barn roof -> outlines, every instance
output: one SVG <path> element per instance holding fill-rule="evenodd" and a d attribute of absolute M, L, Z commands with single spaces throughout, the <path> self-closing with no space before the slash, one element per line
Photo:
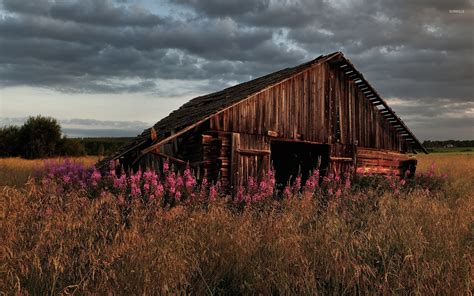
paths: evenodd
<path fill-rule="evenodd" d="M 195 98 L 186 103 L 155 124 L 153 128 L 149 128 L 145 130 L 131 142 L 124 146 L 107 160 L 113 159 L 117 159 L 131 151 L 138 148 L 142 148 L 144 153 L 151 151 L 153 148 L 187 131 L 208 119 L 213 115 L 238 103 L 250 96 L 284 80 L 289 78 L 314 65 L 324 62 L 329 62 L 338 66 L 349 76 L 362 91 L 368 100 L 373 104 L 382 107 L 378 107 L 380 111 L 383 115 L 407 141 L 414 148 L 422 151 L 426 153 L 425 149 L 415 136 L 365 79 L 361 73 L 357 71 L 350 61 L 345 58 L 341 52 L 335 52 L 315 59 L 292 68 L 287 68 L 225 89 L 217 92 Z M 152 129 L 156 136 L 151 137 Z"/>

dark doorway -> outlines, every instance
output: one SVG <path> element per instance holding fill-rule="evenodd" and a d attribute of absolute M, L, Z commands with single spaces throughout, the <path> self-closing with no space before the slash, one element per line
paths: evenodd
<path fill-rule="evenodd" d="M 329 164 L 329 145 L 304 143 L 298 142 L 290 142 L 276 141 L 271 143 L 271 160 L 275 173 L 276 185 L 279 190 L 283 189 L 288 182 L 292 183 L 300 173 L 302 177 L 302 185 L 304 185 L 309 175 L 318 165 L 318 161 L 320 161 L 319 169 L 321 178 L 325 175 Z"/>

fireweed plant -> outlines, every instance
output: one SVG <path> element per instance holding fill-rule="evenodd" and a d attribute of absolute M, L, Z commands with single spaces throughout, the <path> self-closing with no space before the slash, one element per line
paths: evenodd
<path fill-rule="evenodd" d="M 86 168 L 82 165 L 67 160 L 63 163 L 46 162 L 44 167 L 35 172 L 35 181 L 42 185 L 43 189 L 59 195 L 75 192 L 81 192 L 92 199 L 111 194 L 115 197 L 118 205 L 130 205 L 137 202 L 143 204 L 153 203 L 166 207 L 180 204 L 211 203 L 220 198 L 235 204 L 253 204 L 271 200 L 312 197 L 327 201 L 347 197 L 361 191 L 368 190 L 374 190 L 379 194 L 389 191 L 398 195 L 422 188 L 427 192 L 441 189 L 447 178 L 447 174 L 440 175 L 436 174 L 434 162 L 427 172 L 419 172 L 412 178 L 408 178 L 409 170 L 404 176 L 369 174 L 355 174 L 353 168 L 341 174 L 330 173 L 322 177 L 318 169 L 314 170 L 303 184 L 301 175 L 297 176 L 291 184 L 287 184 L 282 191 L 275 190 L 275 178 L 274 173 L 271 169 L 258 180 L 249 176 L 246 187 L 240 186 L 235 191 L 234 196 L 230 196 L 223 190 L 220 181 L 214 182 L 204 179 L 198 181 L 189 166 L 181 172 L 174 169 L 169 162 L 164 162 L 161 174 L 151 170 L 140 170 L 127 173 L 113 161 L 105 173 L 93 168 Z"/>

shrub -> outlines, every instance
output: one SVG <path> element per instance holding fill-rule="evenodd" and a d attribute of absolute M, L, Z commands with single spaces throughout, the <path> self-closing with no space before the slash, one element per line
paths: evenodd
<path fill-rule="evenodd" d="M 22 127 L 20 128 L 19 137 L 20 153 L 22 157 L 29 159 L 50 157 L 55 155 L 56 151 L 56 147 L 61 138 L 61 127 L 55 118 L 39 116 L 33 117 L 29 117 Z"/>
<path fill-rule="evenodd" d="M 0 157 L 14 157 L 19 155 L 19 149 L 20 147 L 19 142 L 20 128 L 16 126 L 9 126 L 0 128 Z"/>

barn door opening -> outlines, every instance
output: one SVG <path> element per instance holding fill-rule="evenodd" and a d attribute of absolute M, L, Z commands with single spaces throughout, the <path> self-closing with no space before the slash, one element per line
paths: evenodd
<path fill-rule="evenodd" d="M 329 160 L 330 150 L 329 145 L 304 143 L 298 142 L 291 142 L 275 141 L 271 143 L 271 162 L 275 173 L 276 185 L 279 190 L 283 189 L 288 182 L 293 183 L 296 177 L 301 174 L 303 186 L 304 185 L 312 171 L 317 168 L 319 160 L 320 162 L 319 168 L 321 177 L 325 175 L 329 165 Z"/>

